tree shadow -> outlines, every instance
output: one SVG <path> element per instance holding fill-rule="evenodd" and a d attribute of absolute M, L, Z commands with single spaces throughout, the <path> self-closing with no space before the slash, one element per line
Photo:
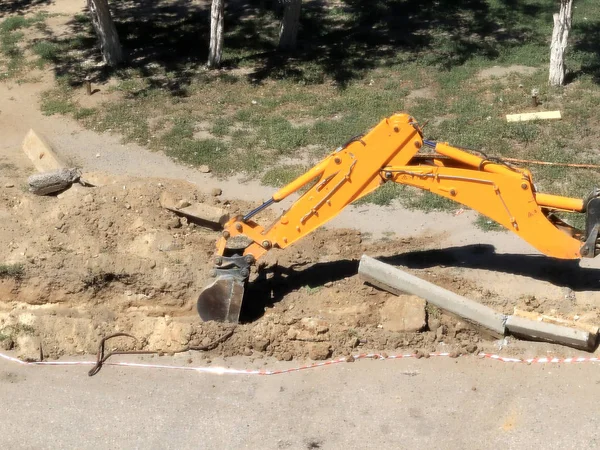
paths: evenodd
<path fill-rule="evenodd" d="M 571 79 L 575 79 L 585 74 L 591 75 L 595 83 L 600 83 L 600 20 L 578 23 L 573 26 L 572 35 L 576 40 L 573 46 L 574 52 L 582 54 L 584 58 L 580 70 L 569 74 Z"/>
<path fill-rule="evenodd" d="M 437 250 L 414 251 L 392 256 L 375 257 L 379 260 L 388 264 L 406 267 L 412 269 L 424 269 L 442 266 L 484 270 L 519 275 L 551 283 L 556 286 L 567 287 L 575 291 L 600 291 L 600 270 L 580 267 L 578 261 L 553 259 L 542 255 L 497 254 L 493 245 L 470 245 Z M 242 322 L 253 322 L 264 314 L 265 307 L 271 307 L 280 301 L 288 294 L 305 286 L 314 287 L 321 286 L 328 282 L 334 282 L 358 274 L 359 260 L 339 260 L 334 262 L 318 263 L 305 268 L 276 266 L 268 271 L 262 272 L 256 280 L 247 285 L 245 297 L 240 316 Z"/>
<path fill-rule="evenodd" d="M 277 52 L 277 15 L 282 14 L 277 2 L 266 2 L 262 0 L 243 0 L 227 2 L 223 67 L 230 70 L 249 63 L 256 68 L 249 76 L 253 82 L 259 83 L 268 78 L 286 78 L 305 83 L 320 83 L 332 78 L 341 88 L 373 68 L 414 62 L 444 70 L 460 65 L 475 57 L 494 58 L 507 48 L 536 40 L 543 42 L 547 39 L 527 24 L 525 19 L 547 14 L 550 21 L 553 8 L 510 0 L 503 0 L 493 8 L 484 0 L 451 1 L 383 0 L 348 0 L 334 4 L 322 1 L 307 2 L 303 5 L 298 49 L 291 53 Z M 208 54 L 210 2 L 196 3 L 189 0 L 125 0 L 112 3 L 113 16 L 128 60 L 124 68 L 137 70 L 149 83 L 148 89 L 165 89 L 175 96 L 186 96 L 192 80 L 208 76 L 202 69 Z M 72 47 L 77 53 L 77 59 L 87 61 L 85 69 L 73 58 L 64 58 L 57 64 L 56 75 L 69 75 L 75 84 L 81 84 L 86 75 L 101 83 L 114 74 L 126 77 L 122 68 L 112 69 L 102 66 L 94 32 L 89 21 L 82 15 L 69 23 L 73 37 Z M 143 90 L 135 95 L 146 95 Z"/>
<path fill-rule="evenodd" d="M 576 291 L 588 290 L 595 291 L 600 291 L 600 270 L 580 267 L 579 262 L 575 260 L 563 260 L 550 258 L 542 255 L 500 254 L 496 253 L 494 246 L 486 244 L 478 244 L 437 250 L 427 250 L 407 253 L 395 256 L 378 258 L 383 262 L 394 265 L 400 265 L 414 269 L 421 269 L 441 266 L 479 269 L 519 275 L 551 283 L 557 286 L 566 287 Z"/>
<path fill-rule="evenodd" d="M 39 6 L 52 4 L 52 0 L 3 0 L 0 4 L 0 19 L 6 15 L 21 14 L 27 13 L 31 9 Z"/>
<path fill-rule="evenodd" d="M 524 18 L 546 14 L 551 18 L 551 4 L 547 10 L 538 5 L 524 4 L 515 0 L 503 0 L 501 8 L 491 9 L 488 1 L 480 0 L 470 0 L 459 2 L 449 0 L 431 1 L 403 0 L 348 0 L 333 8 L 330 3 L 314 1 L 303 5 L 299 49 L 291 55 L 273 52 L 266 57 L 262 66 L 252 76 L 260 80 L 270 77 L 305 77 L 309 82 L 316 77 L 304 73 L 313 66 L 336 81 L 342 88 L 350 81 L 361 77 L 366 71 L 376 67 L 416 61 L 444 70 L 461 65 L 475 57 L 496 58 L 501 50 L 534 40 L 544 41 L 547 36 L 539 36 L 529 27 L 521 25 Z"/>

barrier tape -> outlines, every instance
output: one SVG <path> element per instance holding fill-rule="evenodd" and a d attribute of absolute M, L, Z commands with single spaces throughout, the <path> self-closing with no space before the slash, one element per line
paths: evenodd
<path fill-rule="evenodd" d="M 431 353 L 427 355 L 405 354 L 388 355 L 384 353 L 367 353 L 354 355 L 316 363 L 285 369 L 274 370 L 242 369 L 229 368 L 218 366 L 204 367 L 182 366 L 124 362 L 105 362 L 104 365 L 158 369 L 180 370 L 193 371 L 201 373 L 248 375 L 277 375 L 295 372 L 338 364 L 351 362 L 362 359 L 389 360 L 428 357 L 457 357 L 452 353 Z M 565 358 L 545 357 L 540 357 L 525 359 L 506 357 L 494 354 L 480 353 L 478 357 L 509 363 L 522 363 L 526 364 L 543 363 L 569 363 L 600 362 L 600 357 L 569 357 Z M 26 361 L 0 353 L 0 358 L 15 363 L 23 365 L 48 366 L 95 366 L 97 361 Z"/>

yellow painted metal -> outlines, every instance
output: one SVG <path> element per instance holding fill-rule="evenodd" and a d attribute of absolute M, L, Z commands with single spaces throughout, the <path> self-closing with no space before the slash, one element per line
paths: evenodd
<path fill-rule="evenodd" d="M 542 207 L 579 211 L 583 209 L 583 201 L 562 197 L 535 193 L 530 172 L 491 162 L 446 144 L 437 144 L 436 151 L 447 158 L 434 158 L 432 165 L 420 165 L 417 157 L 411 162 L 423 144 L 421 132 L 413 118 L 405 114 L 397 114 L 383 120 L 362 138 L 331 154 L 311 170 L 277 192 L 272 199 L 279 201 L 315 180 L 314 184 L 273 224 L 266 229 L 252 221 L 242 222 L 240 217 L 231 219 L 225 226 L 224 237 L 217 243 L 217 254 L 224 254 L 227 239 L 243 234 L 254 242 L 243 252 L 258 259 L 271 248 L 285 248 L 333 218 L 349 204 L 373 191 L 387 180 L 417 187 L 456 201 L 476 210 L 505 226 L 545 254 L 554 257 L 568 259 L 580 258 L 580 241 L 555 226 L 544 214 Z"/>
<path fill-rule="evenodd" d="M 393 174 L 392 181 L 416 187 L 450 199 L 473 209 L 494 220 L 519 236 L 541 252 L 549 256 L 564 259 L 580 259 L 581 241 L 564 232 L 547 219 L 536 199 L 530 182 L 503 174 L 435 166 L 424 167 L 407 166 L 385 168 Z"/>
<path fill-rule="evenodd" d="M 584 204 L 583 199 L 572 198 L 559 196 L 550 194 L 536 193 L 535 198 L 537 202 L 540 206 L 561 210 L 575 212 L 582 212 L 584 208 Z"/>
<path fill-rule="evenodd" d="M 329 158 L 326 158 L 314 167 L 304 174 L 286 186 L 282 188 L 273 195 L 273 200 L 277 202 L 282 200 L 291 194 L 297 191 L 309 183 L 317 177 L 322 175 L 329 162 Z"/>

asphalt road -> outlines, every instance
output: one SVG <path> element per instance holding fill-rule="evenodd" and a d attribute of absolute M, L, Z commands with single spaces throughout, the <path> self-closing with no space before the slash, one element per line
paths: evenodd
<path fill-rule="evenodd" d="M 440 358 L 382 361 L 365 360 L 277 376 L 219 375 L 180 371 L 106 367 L 95 377 L 87 377 L 87 367 L 25 367 L 0 360 L 0 448 L 155 449 L 163 448 L 194 449 L 259 448 L 263 449 L 432 448 L 440 449 L 529 448 L 599 448 L 600 442 L 597 414 L 600 389 L 600 369 L 596 363 L 551 365 L 510 364 L 468 357 L 458 359 Z M 184 364 L 186 356 L 137 359 L 165 364 Z M 238 367 L 250 364 L 246 358 L 226 360 L 226 364 Z M 268 362 L 269 367 L 287 367 L 294 363 Z"/>

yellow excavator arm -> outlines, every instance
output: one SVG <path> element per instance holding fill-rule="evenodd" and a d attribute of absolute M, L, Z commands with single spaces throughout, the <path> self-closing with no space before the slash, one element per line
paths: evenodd
<path fill-rule="evenodd" d="M 275 193 L 270 200 L 246 215 L 233 218 L 225 226 L 217 245 L 214 273 L 216 280 L 201 292 L 198 301 L 198 312 L 203 320 L 238 322 L 245 284 L 249 275 L 249 266 L 272 248 L 284 249 L 333 218 L 348 205 L 372 192 L 389 181 L 416 187 L 450 199 L 471 208 L 492 219 L 518 235 L 542 253 L 555 258 L 570 259 L 596 256 L 600 249 L 599 233 L 600 225 L 600 191 L 595 189 L 586 199 L 580 199 L 537 193 L 529 171 L 510 166 L 497 159 L 481 157 L 447 144 L 424 140 L 422 130 L 413 118 L 405 114 L 396 114 L 383 120 L 366 134 L 354 138 L 336 150 L 307 172 Z M 267 229 L 250 220 L 262 210 L 307 186 L 306 192 Z M 563 222 L 554 215 L 556 211 L 587 213 L 586 230 L 581 231 Z M 419 152 L 424 146 L 432 150 L 427 153 Z"/>

